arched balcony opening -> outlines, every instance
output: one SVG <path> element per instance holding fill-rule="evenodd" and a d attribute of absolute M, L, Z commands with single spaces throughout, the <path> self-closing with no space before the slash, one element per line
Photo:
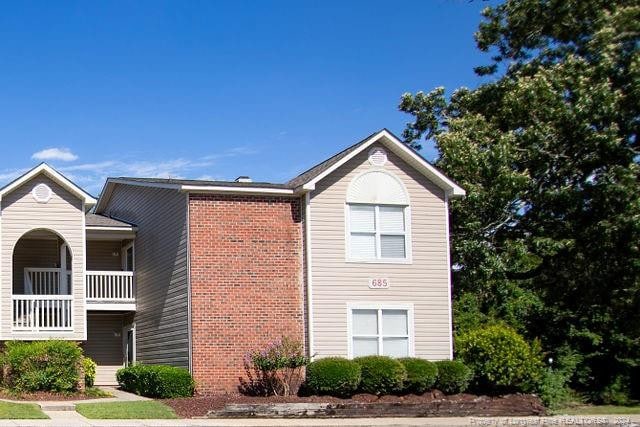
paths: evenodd
<path fill-rule="evenodd" d="M 47 229 L 36 229 L 24 234 L 17 242 L 13 251 L 12 263 L 13 271 L 12 298 L 13 320 L 12 326 L 14 331 L 73 331 L 72 261 L 73 256 L 67 243 L 59 234 Z"/>

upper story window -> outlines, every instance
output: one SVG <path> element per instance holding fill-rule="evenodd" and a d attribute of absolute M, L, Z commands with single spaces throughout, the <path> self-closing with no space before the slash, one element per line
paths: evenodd
<path fill-rule="evenodd" d="M 349 208 L 350 226 L 350 258 L 354 260 L 362 259 L 367 260 L 398 259 L 402 260 L 406 259 L 406 246 L 405 207 L 376 205 L 360 205 L 350 204 Z"/>
<path fill-rule="evenodd" d="M 367 172 L 355 178 L 352 182 L 347 193 L 346 225 L 347 229 L 347 260 L 355 262 L 409 262 L 411 252 L 410 241 L 410 212 L 408 196 L 401 182 L 394 176 L 384 171 L 375 171 Z"/>

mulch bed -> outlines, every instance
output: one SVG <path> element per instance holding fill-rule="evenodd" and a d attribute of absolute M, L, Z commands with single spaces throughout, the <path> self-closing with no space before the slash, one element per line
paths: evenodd
<path fill-rule="evenodd" d="M 227 404 L 262 404 L 285 403 L 306 403 L 365 404 L 383 403 L 397 405 L 405 404 L 409 407 L 428 404 L 437 407 L 448 408 L 440 415 L 445 416 L 455 415 L 455 406 L 466 407 L 473 405 L 481 409 L 480 413 L 489 413 L 496 416 L 521 415 L 525 414 L 536 415 L 545 415 L 545 409 L 539 398 L 533 395 L 515 394 L 495 397 L 461 394 L 445 396 L 442 392 L 435 390 L 421 395 L 389 396 L 378 396 L 367 394 L 358 394 L 349 399 L 342 399 L 328 396 L 288 397 L 279 396 L 259 397 L 254 397 L 237 394 L 226 394 L 170 399 L 163 400 L 163 402 L 173 408 L 178 415 L 185 418 L 198 417 L 204 417 L 211 411 L 219 411 L 224 409 Z"/>
<path fill-rule="evenodd" d="M 26 392 L 18 394 L 10 393 L 0 389 L 0 398 L 3 399 L 15 400 L 34 401 L 60 401 L 81 400 L 101 398 L 106 396 L 87 395 L 81 392 L 69 393 L 61 393 L 41 391 L 33 392 Z"/>

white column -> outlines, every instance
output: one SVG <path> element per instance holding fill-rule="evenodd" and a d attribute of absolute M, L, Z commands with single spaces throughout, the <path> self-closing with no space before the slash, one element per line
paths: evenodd
<path fill-rule="evenodd" d="M 62 243 L 60 250 L 60 264 L 59 287 L 59 293 L 63 295 L 67 295 L 68 293 L 67 266 L 67 243 Z"/>

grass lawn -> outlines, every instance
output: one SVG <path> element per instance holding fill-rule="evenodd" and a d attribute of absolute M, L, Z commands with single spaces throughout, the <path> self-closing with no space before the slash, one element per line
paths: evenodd
<path fill-rule="evenodd" d="M 13 403 L 0 401 L 0 419 L 48 419 L 48 417 L 43 413 L 38 405 L 34 404 Z"/>
<path fill-rule="evenodd" d="M 76 411 L 85 417 L 91 419 L 173 419 L 177 418 L 175 412 L 167 406 L 159 402 L 150 400 L 149 401 L 116 402 L 94 403 L 80 403 L 76 405 Z"/>
<path fill-rule="evenodd" d="M 605 405 L 582 405 L 578 406 L 575 406 L 554 410 L 553 413 L 559 415 L 621 415 L 640 414 L 640 406 L 627 406 Z"/>

